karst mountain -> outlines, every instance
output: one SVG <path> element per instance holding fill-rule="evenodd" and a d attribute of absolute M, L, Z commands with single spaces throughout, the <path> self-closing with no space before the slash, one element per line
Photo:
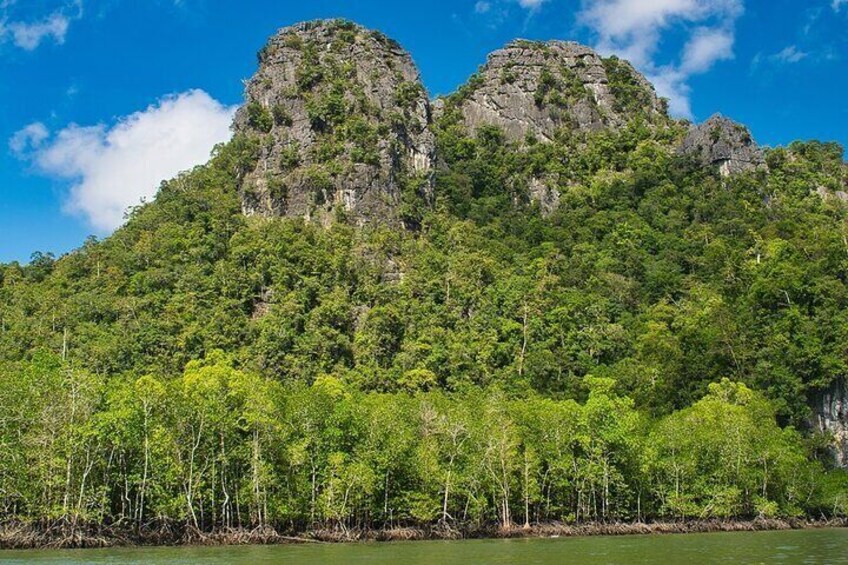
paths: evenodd
<path fill-rule="evenodd" d="M 209 162 L 163 182 L 155 200 L 132 209 L 124 226 L 59 258 L 39 253 L 27 264 L 0 264 L 0 545 L 23 538 L 33 545 L 79 545 L 106 538 L 193 543 L 215 535 L 259 542 L 307 532 L 326 540 L 384 530 L 431 537 L 515 533 L 520 525 L 627 522 L 842 517 L 848 513 L 848 391 L 848 171 L 842 146 L 817 140 L 760 148 L 746 127 L 718 114 L 697 125 L 668 115 L 667 103 L 632 65 L 573 42 L 514 40 L 496 51 L 452 94 L 431 99 L 410 54 L 385 34 L 342 20 L 319 20 L 281 28 L 261 49 L 229 142 L 215 148 Z"/>

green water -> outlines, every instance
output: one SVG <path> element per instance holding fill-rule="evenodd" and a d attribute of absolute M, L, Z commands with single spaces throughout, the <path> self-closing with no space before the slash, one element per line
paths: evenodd
<path fill-rule="evenodd" d="M 341 564 L 409 564 L 413 565 L 474 564 L 519 564 L 523 565 L 648 563 L 697 565 L 719 563 L 848 564 L 848 529 L 824 529 L 819 530 L 671 535 L 543 539 L 439 541 L 417 542 L 185 548 L 130 548 L 94 550 L 0 552 L 0 564 L 30 563 L 39 564 L 132 564 L 191 565 L 196 564 L 259 565 L 289 563 L 310 565 Z"/>

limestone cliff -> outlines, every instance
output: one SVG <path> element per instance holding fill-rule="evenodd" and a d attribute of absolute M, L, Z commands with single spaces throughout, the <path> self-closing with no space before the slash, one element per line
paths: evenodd
<path fill-rule="evenodd" d="M 256 167 L 246 175 L 241 189 L 245 214 L 304 217 L 326 221 L 341 209 L 358 225 L 378 217 L 382 221 L 402 221 L 404 200 L 428 200 L 433 196 L 430 175 L 434 150 L 428 97 L 410 56 L 395 42 L 381 34 L 342 20 L 307 22 L 280 30 L 259 53 L 259 69 L 246 86 L 246 103 L 236 114 L 234 133 L 259 138 L 259 157 Z"/>
<path fill-rule="evenodd" d="M 715 166 L 723 176 L 760 169 L 766 167 L 763 154 L 746 127 L 717 114 L 701 124 L 693 125 L 679 148 L 679 153 L 689 155 L 705 166 Z"/>
<path fill-rule="evenodd" d="M 410 225 L 434 199 L 433 173 L 436 154 L 432 112 L 441 112 L 462 124 L 470 135 L 485 126 L 500 128 L 508 141 L 521 143 L 529 138 L 550 142 L 559 131 L 590 132 L 620 128 L 637 118 L 656 128 L 674 124 L 651 84 L 628 63 L 615 57 L 603 58 L 591 49 L 573 42 L 516 40 L 491 54 L 483 67 L 458 92 L 431 106 L 411 56 L 385 35 L 343 20 L 318 20 L 281 29 L 259 53 L 259 70 L 246 84 L 246 103 L 235 116 L 234 133 L 247 137 L 259 148 L 255 167 L 245 174 L 241 184 L 242 210 L 249 215 L 301 217 L 327 223 L 340 212 L 358 226 L 376 220 L 384 223 Z M 691 156 L 706 166 L 717 166 L 724 175 L 765 167 L 762 154 L 746 128 L 717 115 L 700 125 L 693 126 L 677 151 Z M 544 213 L 557 207 L 559 193 L 543 179 L 529 178 L 529 198 L 539 202 Z"/>
<path fill-rule="evenodd" d="M 588 131 L 619 127 L 640 114 L 649 121 L 660 121 L 666 118 L 665 102 L 658 98 L 652 85 L 628 63 L 615 57 L 604 59 L 591 49 L 577 43 L 560 41 L 538 42 L 516 40 L 489 55 L 487 62 L 460 92 L 458 104 L 469 130 L 473 131 L 487 125 L 501 127 L 510 141 L 520 141 L 531 135 L 543 141 L 552 139 L 558 129 L 565 128 Z"/>
<path fill-rule="evenodd" d="M 831 434 L 833 439 L 832 448 L 835 463 L 840 467 L 848 468 L 848 389 L 845 378 L 839 378 L 832 383 L 830 387 L 822 391 L 815 396 L 812 405 L 814 417 L 814 427 L 821 432 Z"/>

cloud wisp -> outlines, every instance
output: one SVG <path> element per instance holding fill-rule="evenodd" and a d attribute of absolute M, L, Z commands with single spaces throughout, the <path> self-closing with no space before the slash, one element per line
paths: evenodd
<path fill-rule="evenodd" d="M 523 8 L 531 10 L 538 10 L 546 0 L 518 0 L 519 5 Z"/>
<path fill-rule="evenodd" d="M 597 38 L 596 47 L 601 53 L 616 54 L 629 60 L 644 72 L 655 85 L 660 95 L 669 98 L 672 113 L 685 117 L 691 117 L 688 80 L 691 76 L 709 71 L 717 62 L 732 58 L 735 38 L 735 22 L 745 9 L 741 0 L 584 0 L 577 18 L 580 25 L 593 31 Z M 671 35 L 683 36 L 683 42 L 677 57 L 668 62 L 657 61 L 661 44 Z"/>
<path fill-rule="evenodd" d="M 790 45 L 770 57 L 771 60 L 782 63 L 797 63 L 805 59 L 809 56 L 809 53 L 799 50 L 796 45 Z"/>
<path fill-rule="evenodd" d="M 17 47 L 27 51 L 33 51 L 48 39 L 52 39 L 55 44 L 60 45 L 64 43 L 71 22 L 82 18 L 83 8 L 82 0 L 76 0 L 57 9 L 48 15 L 40 19 L 28 21 L 20 20 L 8 15 L 8 11 L 18 2 L 14 0 L 7 0 L 0 5 L 0 43 L 10 41 Z"/>
<path fill-rule="evenodd" d="M 524 29 L 539 14 L 543 6 L 548 4 L 549 0 L 477 0 L 473 5 L 473 15 L 481 19 L 489 28 L 494 29 L 499 27 L 517 13 L 524 14 Z"/>
<path fill-rule="evenodd" d="M 28 148 L 33 147 L 39 147 L 49 136 L 49 131 L 43 123 L 39 122 L 35 122 L 26 126 L 14 134 L 9 141 L 9 148 L 16 156 L 23 156 Z"/>
<path fill-rule="evenodd" d="M 488 13 L 491 9 L 491 2 L 484 0 L 478 0 L 475 4 L 474 9 L 475 13 L 480 14 L 484 14 Z"/>
<path fill-rule="evenodd" d="M 64 205 L 66 211 L 81 215 L 98 231 L 108 233 L 123 223 L 126 210 L 154 196 L 161 181 L 207 161 L 213 146 L 231 137 L 230 126 L 235 108 L 224 106 L 202 90 L 193 90 L 164 98 L 144 110 L 121 118 L 113 125 L 82 126 L 71 124 L 52 135 L 42 123 L 30 124 L 15 134 L 9 141 L 9 148 L 20 158 L 31 161 L 38 172 L 70 183 L 70 189 Z"/>

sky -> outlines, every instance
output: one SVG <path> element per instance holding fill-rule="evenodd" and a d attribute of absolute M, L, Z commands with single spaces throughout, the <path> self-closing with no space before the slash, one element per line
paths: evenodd
<path fill-rule="evenodd" d="M 759 144 L 775 146 L 802 139 L 848 142 L 848 0 L 434 0 L 422 2 L 307 0 L 0 0 L 0 262 L 27 261 L 35 250 L 60 255 L 80 246 L 88 236 L 105 237 L 121 224 L 128 207 L 153 198 L 161 181 L 206 161 L 214 144 L 228 140 L 232 115 L 243 98 L 243 82 L 256 70 L 256 53 L 277 29 L 305 20 L 340 16 L 387 33 L 410 51 L 432 96 L 450 93 L 484 63 L 487 54 L 515 38 L 574 40 L 631 60 L 670 101 L 674 115 L 701 122 L 717 111 L 749 126 Z"/>

